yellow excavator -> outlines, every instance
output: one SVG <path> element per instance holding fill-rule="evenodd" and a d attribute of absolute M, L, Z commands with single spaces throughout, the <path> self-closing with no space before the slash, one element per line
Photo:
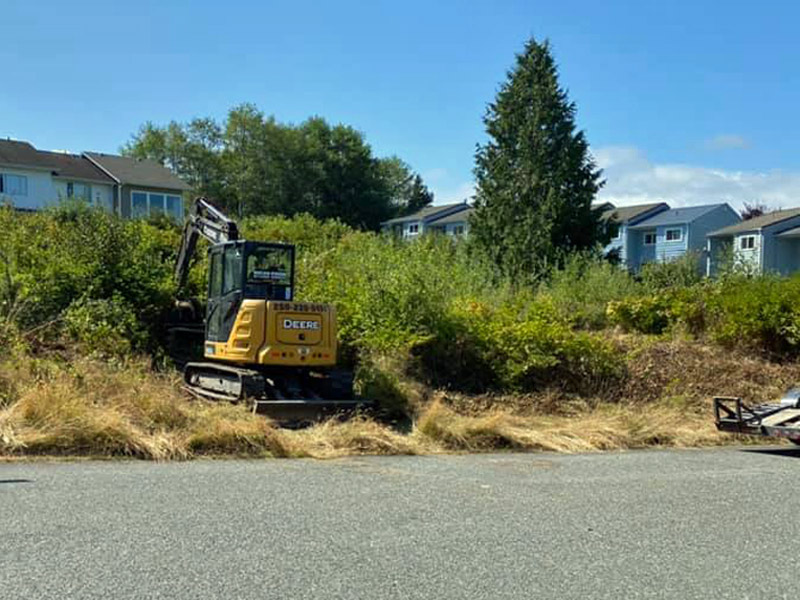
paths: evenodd
<path fill-rule="evenodd" d="M 368 404 L 354 398 L 352 373 L 337 368 L 337 336 L 335 307 L 329 304 L 295 301 L 295 247 L 290 244 L 248 241 L 239 238 L 238 225 L 204 198 L 197 198 L 187 217 L 175 268 L 175 276 L 179 291 L 184 288 L 199 237 L 210 241 L 208 290 L 204 324 L 203 362 L 187 362 L 184 367 L 184 385 L 192 394 L 207 399 L 235 402 L 251 401 L 255 411 L 285 421 L 302 420 L 351 409 Z"/>

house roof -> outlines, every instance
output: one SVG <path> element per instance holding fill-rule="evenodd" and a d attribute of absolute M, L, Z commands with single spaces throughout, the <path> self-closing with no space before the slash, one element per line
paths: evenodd
<path fill-rule="evenodd" d="M 786 238 L 800 238 L 800 227 L 796 227 L 780 233 L 775 237 Z"/>
<path fill-rule="evenodd" d="M 433 219 L 430 223 L 436 226 L 462 222 L 466 222 L 475 209 L 470 207 L 466 210 L 459 211 L 442 217 Z"/>
<path fill-rule="evenodd" d="M 24 166 L 47 169 L 53 166 L 49 161 L 47 156 L 35 149 L 32 145 L 27 142 L 6 139 L 4 140 L 0 139 L 0 164 Z"/>
<path fill-rule="evenodd" d="M 710 233 L 708 237 L 723 237 L 735 235 L 742 232 L 758 230 L 777 224 L 783 221 L 800 215 L 800 208 L 795 208 L 776 211 L 746 220 L 741 222 L 715 231 Z"/>
<path fill-rule="evenodd" d="M 140 185 L 138 186 L 178 190 L 191 190 L 190 186 L 159 163 L 150 160 L 92 152 L 85 152 L 87 157 L 123 185 Z"/>
<path fill-rule="evenodd" d="M 114 180 L 105 173 L 86 158 L 79 155 L 64 153 L 44 151 L 37 151 L 50 165 L 53 170 L 53 174 L 58 177 L 93 181 L 113 184 Z"/>
<path fill-rule="evenodd" d="M 663 203 L 652 203 L 639 205 L 619 207 L 612 207 L 604 211 L 601 216 L 601 221 L 612 221 L 618 223 L 623 223 L 631 221 L 657 208 L 662 206 L 668 209 L 668 204 Z"/>
<path fill-rule="evenodd" d="M 718 204 L 677 208 L 661 212 L 633 226 L 632 229 L 649 229 L 654 227 L 685 224 L 690 223 L 720 207 L 727 206 L 723 203 Z"/>
<path fill-rule="evenodd" d="M 469 205 L 465 202 L 442 205 L 433 205 L 427 206 L 416 212 L 407 216 L 394 218 L 383 222 L 382 225 L 388 225 L 412 221 L 419 221 L 429 219 L 437 214 L 449 211 L 457 207 L 469 208 Z"/>

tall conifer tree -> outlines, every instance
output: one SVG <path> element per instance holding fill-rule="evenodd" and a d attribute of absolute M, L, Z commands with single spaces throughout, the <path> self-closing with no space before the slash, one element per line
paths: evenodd
<path fill-rule="evenodd" d="M 535 280 L 569 251 L 588 248 L 600 241 L 602 229 L 591 203 L 602 184 L 601 173 L 592 159 L 584 133 L 575 127 L 576 106 L 559 85 L 557 68 L 548 42 L 539 43 L 530 38 L 483 119 L 490 140 L 477 148 L 475 173 L 477 186 L 471 235 L 475 243 L 504 274 L 517 278 L 521 282 Z"/>

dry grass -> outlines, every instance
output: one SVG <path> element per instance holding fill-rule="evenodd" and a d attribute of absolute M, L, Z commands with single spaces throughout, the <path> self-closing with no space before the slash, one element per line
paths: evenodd
<path fill-rule="evenodd" d="M 579 452 L 650 447 L 654 446 L 687 447 L 718 445 L 732 442 L 730 438 L 719 435 L 708 414 L 702 416 L 686 415 L 672 407 L 661 405 L 640 410 L 630 406 L 606 405 L 571 417 L 559 416 L 521 416 L 498 410 L 479 417 L 461 415 L 437 401 L 418 420 L 418 434 L 436 441 L 446 448 L 452 450 L 478 451 L 502 448 L 564 452 Z"/>
<path fill-rule="evenodd" d="M 414 398 L 414 427 L 406 434 L 362 416 L 343 422 L 331 420 L 303 430 L 286 430 L 240 406 L 191 402 L 178 389 L 176 377 L 153 374 L 146 363 L 134 361 L 115 366 L 84 358 L 62 363 L 20 357 L 0 363 L 0 456 L 123 456 L 157 460 L 178 460 L 201 456 L 301 457 L 330 458 L 356 454 L 411 454 L 508 449 L 578 452 L 659 446 L 682 447 L 716 445 L 743 441 L 717 432 L 712 425 L 710 397 L 715 394 L 740 395 L 756 402 L 773 398 L 800 378 L 799 364 L 778 365 L 682 341 L 644 342 L 630 338 L 629 378 L 612 396 L 588 398 L 568 397 L 552 391 L 521 397 L 497 396 L 472 397 L 416 391 Z"/>

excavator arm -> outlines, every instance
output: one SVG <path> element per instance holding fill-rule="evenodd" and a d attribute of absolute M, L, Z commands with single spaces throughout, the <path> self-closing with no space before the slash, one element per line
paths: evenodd
<path fill-rule="evenodd" d="M 194 202 L 187 217 L 180 246 L 175 265 L 175 279 L 179 290 L 183 288 L 186 282 L 191 261 L 196 249 L 197 240 L 201 236 L 213 244 L 215 244 L 238 240 L 239 236 L 238 227 L 236 223 L 215 207 L 205 197 L 199 197 Z"/>

